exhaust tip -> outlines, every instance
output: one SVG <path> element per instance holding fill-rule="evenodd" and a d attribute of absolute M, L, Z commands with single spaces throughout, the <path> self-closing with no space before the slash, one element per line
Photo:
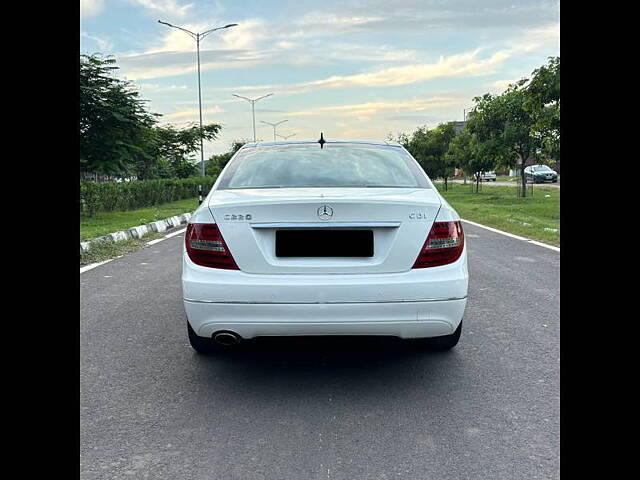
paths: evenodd
<path fill-rule="evenodd" d="M 228 332 L 217 332 L 213 334 L 213 340 L 221 345 L 226 346 L 236 345 L 240 343 L 240 337 L 236 334 L 232 332 Z"/>

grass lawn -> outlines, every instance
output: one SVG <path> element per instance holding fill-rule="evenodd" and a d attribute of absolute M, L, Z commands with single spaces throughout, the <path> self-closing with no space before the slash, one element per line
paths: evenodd
<path fill-rule="evenodd" d="M 183 213 L 194 211 L 198 205 L 198 199 L 195 197 L 190 199 L 186 199 L 170 203 L 135 210 L 111 212 L 102 212 L 98 213 L 93 217 L 80 217 L 80 241 L 90 239 L 135 226 L 145 224 Z"/>
<path fill-rule="evenodd" d="M 456 210 L 462 218 L 489 226 L 531 239 L 558 246 L 560 238 L 560 189 L 534 186 L 534 197 L 520 198 L 516 196 L 517 189 L 509 186 L 494 186 L 487 188 L 476 194 L 470 185 L 463 185 L 457 184 L 448 191 L 444 191 L 444 185 L 437 184 L 438 190 Z M 545 230 L 545 228 L 557 230 L 555 231 Z"/>

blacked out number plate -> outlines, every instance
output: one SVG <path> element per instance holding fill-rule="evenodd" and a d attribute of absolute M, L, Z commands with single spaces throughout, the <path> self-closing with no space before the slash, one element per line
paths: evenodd
<path fill-rule="evenodd" d="M 373 235 L 373 230 L 276 230 L 276 257 L 372 257 L 374 252 Z"/>

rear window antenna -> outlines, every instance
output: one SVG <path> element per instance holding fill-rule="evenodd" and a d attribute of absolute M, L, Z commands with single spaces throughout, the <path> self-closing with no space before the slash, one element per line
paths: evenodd
<path fill-rule="evenodd" d="M 319 145 L 320 144 L 322 150 L 324 143 L 326 143 L 326 142 L 323 137 L 323 133 L 321 131 L 321 135 L 319 140 L 318 141 Z"/>

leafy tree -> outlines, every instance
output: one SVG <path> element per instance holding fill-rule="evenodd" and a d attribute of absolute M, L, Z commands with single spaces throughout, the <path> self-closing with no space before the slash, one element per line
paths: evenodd
<path fill-rule="evenodd" d="M 80 55 L 80 94 L 79 117 L 80 143 L 80 170 L 108 174 L 127 174 L 132 172 L 133 163 L 146 155 L 144 144 L 147 132 L 155 122 L 155 115 L 147 112 L 143 101 L 129 83 L 118 79 L 114 75 L 114 71 L 118 69 L 112 57 L 104 57 L 97 55 Z"/>
<path fill-rule="evenodd" d="M 158 127 L 157 119 L 160 115 L 148 112 L 137 90 L 128 82 L 117 79 L 114 74 L 117 68 L 114 58 L 97 55 L 80 55 L 80 171 L 126 176 L 136 176 L 140 179 L 148 179 L 173 177 L 184 178 L 198 174 L 197 166 L 187 158 L 200 149 L 200 140 L 215 140 L 222 127 L 217 124 L 203 125 L 202 132 L 199 126 L 192 125 L 184 129 L 178 129 L 170 125 Z"/>
<path fill-rule="evenodd" d="M 408 137 L 401 134 L 398 138 L 405 143 L 405 147 L 420 164 L 430 178 L 443 178 L 445 182 L 445 190 L 448 190 L 447 180 L 453 173 L 454 165 L 451 161 L 453 157 L 447 157 L 447 152 L 449 148 L 449 144 L 455 136 L 455 130 L 452 124 L 448 123 L 440 125 L 429 131 L 426 126 L 420 127 Z"/>
<path fill-rule="evenodd" d="M 483 143 L 479 143 L 472 133 L 466 128 L 450 142 L 447 156 L 450 164 L 456 164 L 466 172 L 474 173 L 476 177 L 476 187 L 475 192 L 478 193 L 481 174 L 495 168 L 496 160 L 496 147 L 491 141 Z"/>
<path fill-rule="evenodd" d="M 525 105 L 529 98 L 523 86 L 528 80 L 524 79 L 511 85 L 503 94 L 496 96 L 489 94 L 474 98 L 476 105 L 470 114 L 468 127 L 480 145 L 484 144 L 486 148 L 495 153 L 498 162 L 502 167 L 513 168 L 517 166 L 520 170 L 522 185 L 522 196 L 526 196 L 526 181 L 524 175 L 524 169 L 528 160 L 541 146 L 541 139 L 536 130 L 536 126 L 539 118 L 536 113 L 526 109 Z"/>
<path fill-rule="evenodd" d="M 205 170 L 206 174 L 214 176 L 219 174 L 233 156 L 248 140 L 243 139 L 241 140 L 233 140 L 230 146 L 230 151 L 222 154 L 216 155 L 211 156 L 208 160 L 205 161 Z"/>
<path fill-rule="evenodd" d="M 553 159 L 560 160 L 560 57 L 549 57 L 548 64 L 533 71 L 531 80 L 526 88 L 528 98 L 523 107 L 537 116 L 537 121 L 534 129 L 541 139 L 543 152 Z"/>
<path fill-rule="evenodd" d="M 205 140 L 214 140 L 222 127 L 217 124 L 210 124 L 202 126 L 202 136 L 198 125 L 193 125 L 184 129 L 177 129 L 170 125 L 153 128 L 154 141 L 152 148 L 154 158 L 167 160 L 169 171 L 173 177 L 184 178 L 198 174 L 198 166 L 188 159 L 189 155 L 198 151 L 200 147 L 200 140 L 201 136 Z"/>

